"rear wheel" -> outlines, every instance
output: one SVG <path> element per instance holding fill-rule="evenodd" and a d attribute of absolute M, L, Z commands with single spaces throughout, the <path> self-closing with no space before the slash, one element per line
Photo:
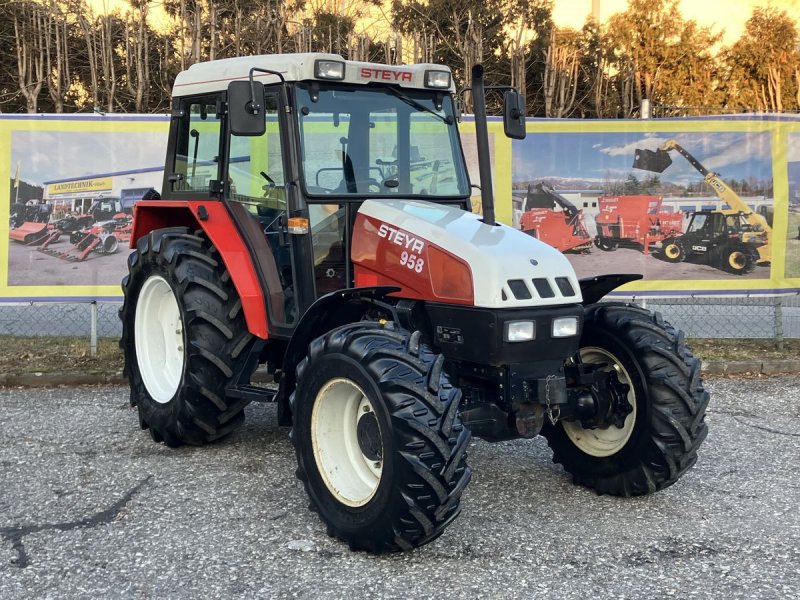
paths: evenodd
<path fill-rule="evenodd" d="M 615 251 L 618 247 L 618 243 L 614 242 L 609 238 L 599 236 L 595 238 L 595 245 L 600 249 L 604 251 Z"/>
<path fill-rule="evenodd" d="M 120 345 L 124 352 L 125 372 L 131 387 L 131 405 L 138 407 L 141 428 L 149 430 L 154 440 L 176 446 L 182 443 L 201 444 L 221 438 L 243 424 L 246 401 L 225 398 L 226 385 L 243 369 L 253 339 L 246 326 L 238 295 L 216 250 L 206 239 L 183 228 L 155 230 L 139 240 L 136 249 L 128 258 L 129 274 L 123 280 L 124 303 L 119 313 L 124 325 Z"/>
<path fill-rule="evenodd" d="M 397 329 L 393 324 L 361 323 L 342 326 L 311 342 L 308 355 L 297 368 L 297 388 L 290 400 L 295 421 L 291 436 L 298 460 L 297 476 L 303 483 L 315 510 L 326 524 L 328 534 L 348 542 L 351 548 L 378 553 L 409 549 L 429 542 L 438 537 L 460 512 L 460 497 L 472 474 L 466 462 L 470 433 L 462 424 L 458 412 L 461 394 L 442 371 L 443 359 L 420 341 L 420 334 Z"/>
<path fill-rule="evenodd" d="M 744 244 L 736 244 L 723 247 L 720 252 L 720 265 L 722 269 L 734 274 L 743 275 L 752 272 L 755 268 L 758 257 L 757 251 L 750 247 Z"/>
<path fill-rule="evenodd" d="M 605 303 L 587 308 L 579 355 L 581 361 L 615 371 L 620 382 L 626 386 L 630 410 L 621 425 L 609 423 L 600 427 L 585 427 L 577 421 L 546 425 L 542 432 L 553 450 L 553 461 L 562 464 L 577 483 L 594 489 L 599 493 L 626 496 L 647 494 L 667 487 L 679 479 L 696 461 L 698 448 L 707 434 L 704 418 L 709 397 L 700 380 L 700 362 L 685 345 L 682 333 L 661 319 L 660 315 L 633 306 Z"/>

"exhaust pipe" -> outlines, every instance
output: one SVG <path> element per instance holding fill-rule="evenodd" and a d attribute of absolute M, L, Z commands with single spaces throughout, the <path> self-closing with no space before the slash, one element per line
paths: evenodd
<path fill-rule="evenodd" d="M 472 67 L 472 92 L 476 133 L 476 139 L 478 156 L 479 174 L 481 182 L 481 194 L 483 221 L 488 225 L 496 225 L 495 216 L 488 132 L 484 83 L 484 69 L 481 64 Z"/>

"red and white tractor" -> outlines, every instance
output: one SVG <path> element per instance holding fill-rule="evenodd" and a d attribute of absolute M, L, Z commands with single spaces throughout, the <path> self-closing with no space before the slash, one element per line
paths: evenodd
<path fill-rule="evenodd" d="M 176 78 L 162 198 L 137 202 L 121 313 L 126 372 L 141 426 L 166 445 L 203 444 L 224 437 L 243 423 L 245 406 L 252 401 L 276 401 L 279 424 L 290 426 L 300 479 L 329 533 L 355 548 L 377 553 L 409 549 L 436 539 L 460 512 L 460 502 L 471 475 L 467 460 L 471 435 L 494 441 L 544 434 L 557 460 L 576 481 L 601 493 L 629 496 L 651 493 L 673 484 L 693 465 L 707 430 L 703 419 L 708 399 L 700 378 L 700 363 L 685 346 L 683 334 L 649 311 L 628 304 L 599 302 L 605 294 L 640 275 L 607 275 L 579 281 L 564 255 L 525 233 L 495 222 L 482 67 L 472 70 L 472 85 L 482 187 L 483 216 L 469 212 L 471 187 L 459 138 L 451 71 L 440 65 L 391 66 L 347 61 L 331 53 L 245 57 L 195 64 Z M 504 129 L 512 138 L 525 136 L 524 102 L 511 88 L 504 95 Z M 274 373 L 275 387 L 254 386 L 250 377 L 260 364 Z"/>

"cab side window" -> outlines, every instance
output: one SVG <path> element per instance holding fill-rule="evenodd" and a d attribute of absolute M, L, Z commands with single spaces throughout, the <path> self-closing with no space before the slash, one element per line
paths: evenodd
<path fill-rule="evenodd" d="M 231 200 L 285 209 L 285 183 L 278 115 L 278 98 L 276 94 L 266 93 L 265 104 L 266 129 L 262 136 L 232 136 L 230 143 L 230 162 L 228 174 Z"/>
<path fill-rule="evenodd" d="M 195 191 L 210 194 L 210 181 L 219 179 L 221 131 L 221 120 L 217 113 L 217 102 L 222 99 L 216 94 L 202 97 L 182 99 L 180 106 L 184 114 L 179 118 L 177 139 L 172 174 L 168 176 L 172 184 L 172 191 Z"/>

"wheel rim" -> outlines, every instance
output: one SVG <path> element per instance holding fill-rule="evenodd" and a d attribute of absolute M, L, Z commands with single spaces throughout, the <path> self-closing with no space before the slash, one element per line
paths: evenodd
<path fill-rule="evenodd" d="M 671 259 L 677 259 L 680 255 L 680 248 L 675 244 L 669 244 L 666 248 L 665 253 L 667 257 Z"/>
<path fill-rule="evenodd" d="M 734 251 L 729 254 L 728 260 L 730 267 L 736 270 L 741 270 L 745 268 L 747 263 L 746 257 L 744 253 L 740 251 Z"/>
<path fill-rule="evenodd" d="M 184 363 L 185 354 L 183 336 L 183 327 L 178 304 L 175 295 L 167 281 L 161 276 L 154 275 L 147 279 L 141 289 L 136 308 L 134 334 L 136 353 L 139 371 L 147 391 L 156 402 L 163 404 L 169 402 L 177 391 L 180 384 Z"/>
<path fill-rule="evenodd" d="M 103 242 L 103 251 L 108 254 L 111 254 L 116 252 L 118 248 L 118 242 L 117 238 L 113 235 L 109 235 Z"/>
<path fill-rule="evenodd" d="M 620 451 L 628 442 L 634 429 L 637 411 L 635 393 L 629 373 L 614 355 L 601 348 L 595 347 L 580 348 L 580 356 L 583 363 L 590 364 L 602 363 L 607 365 L 606 371 L 612 370 L 616 371 L 620 382 L 629 386 L 627 398 L 632 410 L 626 417 L 622 429 L 612 425 L 604 429 L 585 429 L 579 421 L 563 421 L 562 424 L 565 432 L 574 445 L 586 454 L 597 457 L 608 457 Z"/>
<path fill-rule="evenodd" d="M 336 378 L 326 383 L 317 394 L 312 411 L 311 434 L 314 457 L 321 476 L 331 494 L 341 503 L 351 507 L 359 507 L 368 503 L 376 493 L 381 479 L 383 462 L 381 433 L 373 407 L 361 388 L 350 379 Z"/>

